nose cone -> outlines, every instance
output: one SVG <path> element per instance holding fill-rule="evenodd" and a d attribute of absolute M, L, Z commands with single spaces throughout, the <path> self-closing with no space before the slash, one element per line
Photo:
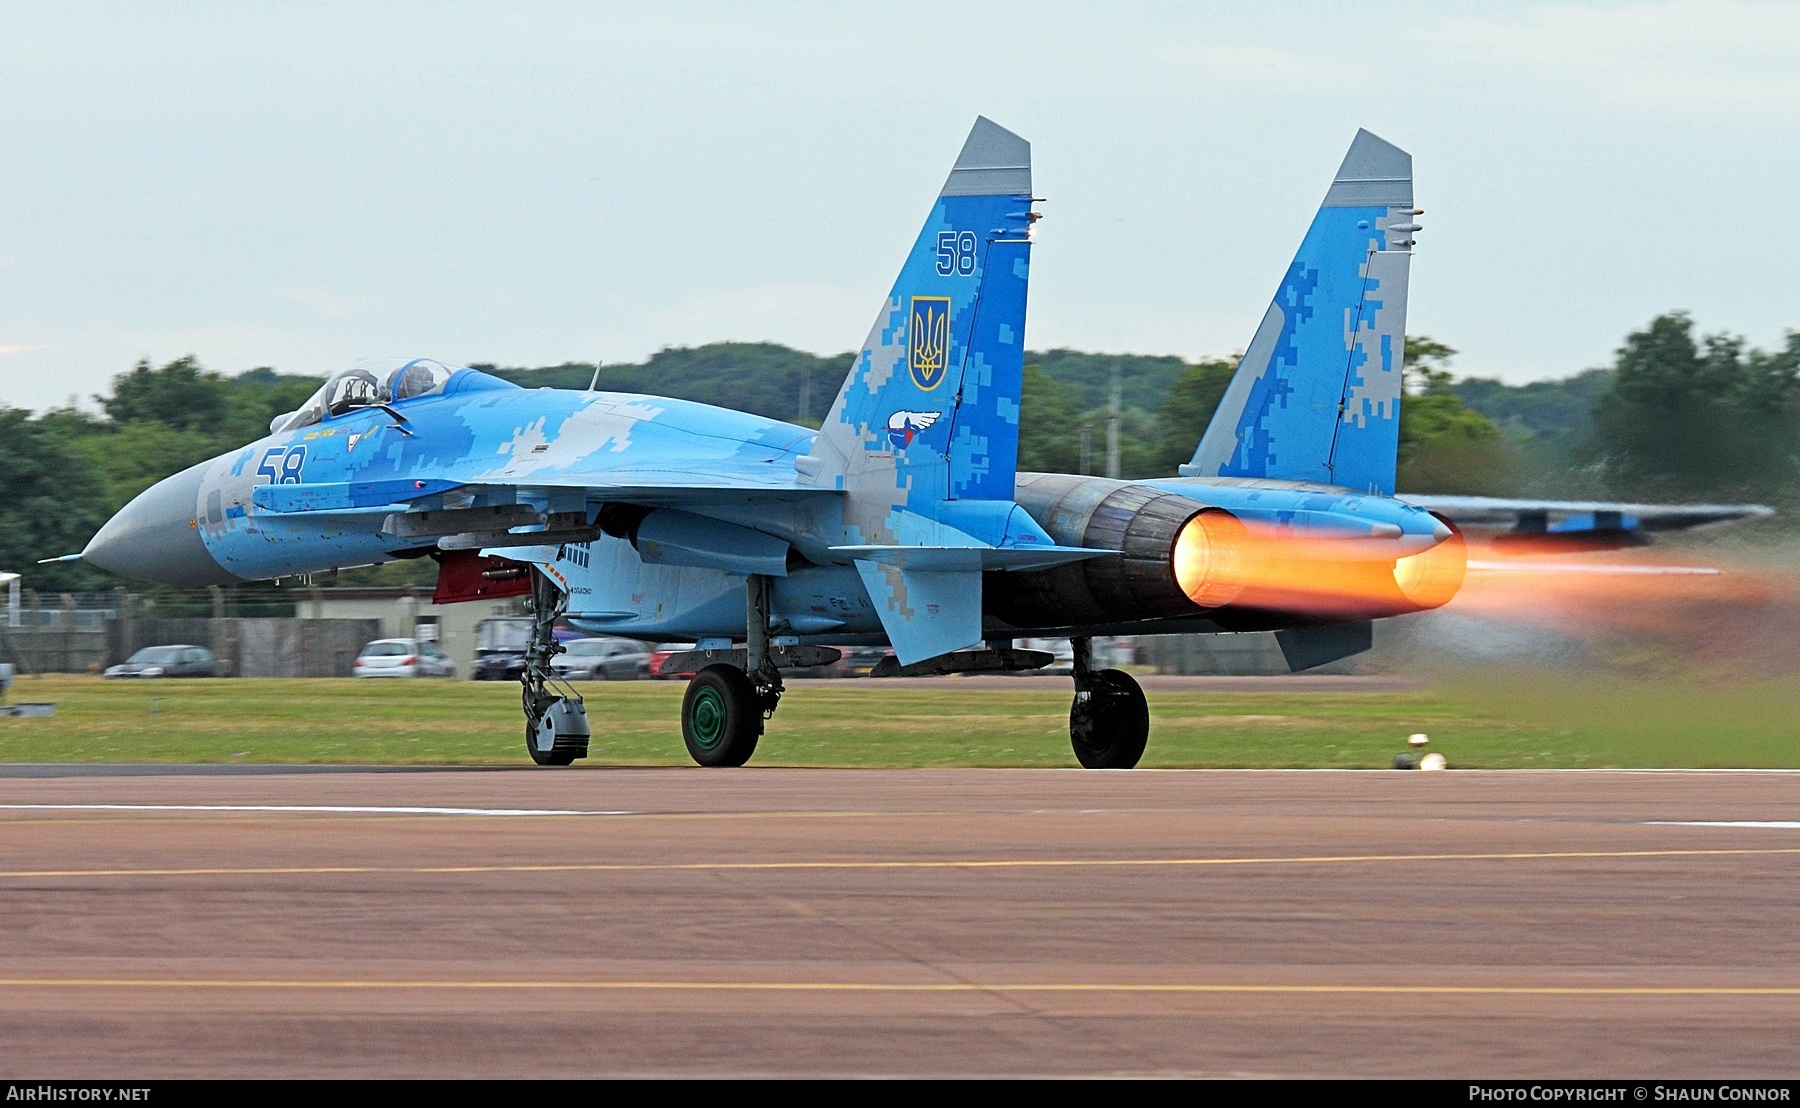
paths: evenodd
<path fill-rule="evenodd" d="M 122 575 L 167 585 L 196 586 L 233 583 L 241 579 L 223 570 L 206 549 L 198 528 L 198 499 L 205 462 L 162 480 L 136 497 L 101 528 L 81 554 L 84 561 Z"/>

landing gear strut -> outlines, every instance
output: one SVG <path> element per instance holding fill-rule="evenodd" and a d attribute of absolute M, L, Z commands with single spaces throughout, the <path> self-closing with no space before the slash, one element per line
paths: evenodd
<path fill-rule="evenodd" d="M 569 597 L 540 569 L 531 569 L 533 632 L 525 656 L 525 669 L 521 676 L 523 709 L 526 717 L 525 736 L 528 752 L 535 764 L 567 766 L 575 759 L 587 757 L 590 733 L 584 705 L 578 692 L 555 676 L 549 661 L 564 649 L 554 641 L 554 625 L 566 610 Z"/>
<path fill-rule="evenodd" d="M 1075 755 L 1082 766 L 1091 769 L 1132 769 L 1145 751 L 1149 730 L 1148 704 L 1139 685 L 1129 674 L 1117 669 L 1092 670 L 1091 638 L 1074 636 L 1071 640 L 1074 661 L 1073 672 L 1076 691 L 1070 713 L 1070 738 Z"/>
<path fill-rule="evenodd" d="M 701 668 L 691 681 L 683 701 L 682 722 L 684 742 L 693 760 L 701 766 L 743 766 L 751 757 L 764 730 L 764 721 L 773 715 L 785 687 L 770 651 L 770 613 L 772 582 L 768 576 L 752 574 L 747 579 L 747 633 L 743 668 L 726 661 Z"/>

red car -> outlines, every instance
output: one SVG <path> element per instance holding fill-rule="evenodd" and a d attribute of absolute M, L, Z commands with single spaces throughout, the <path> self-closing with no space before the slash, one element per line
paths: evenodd
<path fill-rule="evenodd" d="M 694 670 L 664 670 L 664 664 L 672 654 L 694 650 L 694 643 L 665 643 L 649 654 L 650 677 L 661 679 L 689 679 L 696 675 Z"/>

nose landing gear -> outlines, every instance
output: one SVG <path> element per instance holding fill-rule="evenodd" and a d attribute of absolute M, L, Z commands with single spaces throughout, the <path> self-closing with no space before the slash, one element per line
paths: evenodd
<path fill-rule="evenodd" d="M 526 718 L 525 735 L 527 751 L 535 764 L 565 766 L 588 755 L 590 728 L 582 699 L 575 689 L 555 676 L 548 663 L 563 648 L 554 641 L 554 626 L 567 607 L 568 597 L 546 574 L 535 568 L 531 571 L 533 622 L 532 636 L 525 654 L 525 668 L 521 676 L 523 709 Z"/>

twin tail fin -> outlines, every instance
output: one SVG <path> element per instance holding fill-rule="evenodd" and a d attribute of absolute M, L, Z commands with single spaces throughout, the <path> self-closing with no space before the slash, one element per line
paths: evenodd
<path fill-rule="evenodd" d="M 1313 482 L 1386 496 L 1394 492 L 1404 351 L 1407 286 L 1415 223 L 1411 155 L 1363 129 L 1357 135 L 1190 462 L 1179 470 L 1182 476 L 1264 478 Z"/>

